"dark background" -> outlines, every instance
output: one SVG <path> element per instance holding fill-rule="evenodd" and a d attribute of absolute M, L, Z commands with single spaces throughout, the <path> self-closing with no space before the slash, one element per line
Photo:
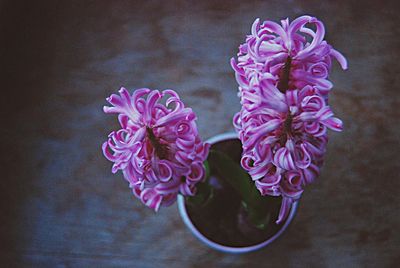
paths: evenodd
<path fill-rule="evenodd" d="M 395 267 L 400 265 L 400 228 L 399 85 L 399 6 L 389 1 L 167 1 L 72 1 L 0 1 L 1 53 L 1 192 L 0 223 L 1 267 L 268 267 Z M 245 255 L 226 255 L 209 249 L 196 240 L 182 223 L 175 205 L 156 214 L 135 200 L 121 174 L 111 175 L 111 165 L 102 155 L 100 148 L 108 133 L 117 128 L 116 117 L 103 114 L 104 99 L 123 85 L 130 89 L 145 87 L 164 89 L 173 87 L 197 114 L 200 133 L 204 139 L 233 129 L 231 119 L 240 107 L 236 94 L 237 86 L 228 60 L 234 56 L 256 17 L 278 21 L 287 17 L 292 18 L 311 13 L 326 24 L 328 42 L 345 55 L 349 62 L 349 70 L 344 72 L 335 63 L 331 78 L 335 85 L 330 97 L 333 110 L 344 121 L 345 129 L 343 133 L 331 133 L 325 165 L 319 180 L 305 191 L 296 217 L 289 229 L 280 239 L 261 251 Z"/>

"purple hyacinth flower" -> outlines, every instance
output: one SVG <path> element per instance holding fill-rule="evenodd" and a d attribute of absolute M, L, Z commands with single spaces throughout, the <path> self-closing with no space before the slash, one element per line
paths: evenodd
<path fill-rule="evenodd" d="M 260 23 L 259 18 L 255 21 L 245 43 L 239 47 L 238 60 L 230 60 L 239 86 L 239 94 L 242 106 L 241 111 L 234 116 L 234 124 L 242 144 L 243 150 L 241 166 L 248 171 L 262 195 L 282 196 L 283 200 L 277 223 L 281 223 L 287 217 L 292 203 L 299 199 L 304 190 L 304 186 L 314 181 L 318 176 L 322 165 L 328 139 L 327 129 L 341 131 L 343 127 L 340 119 L 336 118 L 327 102 L 332 83 L 328 80 L 332 59 L 336 59 L 343 69 L 347 69 L 347 60 L 323 40 L 325 32 L 322 22 L 311 16 L 302 16 L 289 23 L 288 19 L 282 21 L 281 25 L 270 21 Z M 315 24 L 315 31 L 305 26 Z"/>
<path fill-rule="evenodd" d="M 289 23 L 288 19 L 281 21 L 281 25 L 271 21 L 266 21 L 261 24 L 259 19 L 256 19 L 251 28 L 251 35 L 248 35 L 244 44 L 240 46 L 239 51 L 237 64 L 234 58 L 230 62 L 236 73 L 236 78 L 240 86 L 243 90 L 250 89 L 263 82 L 267 73 L 267 79 L 275 78 L 275 83 L 282 75 L 282 70 L 288 63 L 290 66 L 288 89 L 300 89 L 307 85 L 315 86 L 319 94 L 327 95 L 333 84 L 328 80 L 328 75 L 330 71 L 332 59 L 336 59 L 340 64 L 343 69 L 347 69 L 347 62 L 343 55 L 334 49 L 324 40 L 325 30 L 323 23 L 314 17 L 308 16 L 302 16 Z M 315 31 L 306 26 L 311 24 L 315 25 Z"/>
<path fill-rule="evenodd" d="M 121 129 L 110 133 L 108 140 L 102 146 L 103 152 L 106 158 L 114 163 L 112 169 L 113 173 L 121 170 L 125 178 L 129 183 L 135 195 L 147 206 L 157 211 L 160 206 L 168 206 L 174 202 L 178 193 L 185 195 L 194 195 L 197 183 L 203 180 L 205 172 L 203 162 L 208 156 L 209 144 L 203 143 L 200 139 L 195 121 L 196 117 L 192 109 L 184 106 L 177 93 L 172 90 L 165 90 L 161 92 L 144 88 L 135 90 L 131 96 L 125 88 L 120 88 L 119 95 L 113 94 L 106 100 L 113 106 L 104 106 L 104 113 L 117 113 Z M 161 101 L 166 97 L 165 106 Z"/>

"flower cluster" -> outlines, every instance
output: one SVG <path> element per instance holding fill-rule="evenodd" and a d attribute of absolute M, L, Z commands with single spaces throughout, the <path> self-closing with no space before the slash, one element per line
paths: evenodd
<path fill-rule="evenodd" d="M 323 40 L 325 32 L 322 22 L 311 16 L 302 16 L 289 23 L 288 19 L 281 21 L 281 25 L 271 21 L 266 21 L 261 24 L 258 18 L 252 25 L 251 34 L 247 36 L 246 42 L 239 47 L 237 63 L 233 58 L 231 62 L 239 87 L 242 109 L 234 118 L 234 124 L 242 143 L 243 151 L 241 162 L 242 167 L 248 171 L 262 195 L 282 196 L 282 204 L 277 223 L 282 222 L 287 216 L 293 202 L 301 196 L 305 185 L 315 180 L 321 168 L 328 138 L 326 132 L 327 128 L 337 131 L 342 131 L 342 122 L 334 116 L 328 104 L 328 94 L 333 84 L 328 80 L 332 59 L 336 59 L 343 69 L 347 69 L 346 59 Z M 314 30 L 307 25 L 314 25 Z"/>
<path fill-rule="evenodd" d="M 117 113 L 121 129 L 111 132 L 108 139 L 102 146 L 103 152 L 106 158 L 113 162 L 112 172 L 122 171 L 125 178 L 129 183 L 135 195 L 147 206 L 157 211 L 161 205 L 168 206 L 174 202 L 178 193 L 185 195 L 194 195 L 196 190 L 195 184 L 203 180 L 205 171 L 203 162 L 208 156 L 209 144 L 203 143 L 199 137 L 195 121 L 196 117 L 192 109 L 185 107 L 177 93 L 172 90 L 166 90 L 162 91 L 146 89 L 136 89 L 132 95 L 124 88 L 120 88 L 119 95 L 112 94 L 107 100 L 113 107 L 104 107 L 104 113 Z M 166 98 L 165 105 L 160 101 Z"/>

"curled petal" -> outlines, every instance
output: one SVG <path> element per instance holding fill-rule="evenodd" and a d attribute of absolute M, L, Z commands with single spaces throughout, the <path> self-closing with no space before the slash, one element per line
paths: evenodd
<path fill-rule="evenodd" d="M 122 87 L 119 91 L 120 96 L 113 94 L 108 98 L 106 99 L 113 107 L 104 106 L 103 109 L 105 113 L 118 113 L 127 115 L 133 122 L 136 122 L 140 116 L 136 105 L 135 104 L 135 98 L 142 96 L 146 94 L 151 91 L 148 89 L 140 89 L 135 92 L 132 98 L 129 93 L 126 89 Z"/>
<path fill-rule="evenodd" d="M 324 78 L 313 75 L 310 73 L 306 71 L 299 69 L 298 70 L 294 70 L 291 74 L 295 82 L 293 82 L 297 85 L 312 85 L 321 90 L 325 90 L 326 91 L 330 90 L 333 86 L 333 84 L 328 80 Z"/>
<path fill-rule="evenodd" d="M 339 132 L 343 130 L 343 124 L 341 120 L 335 117 L 330 117 L 320 122 L 332 130 L 336 131 L 340 131 Z"/>
<path fill-rule="evenodd" d="M 241 112 L 240 114 L 239 112 L 235 114 L 233 118 L 233 124 L 235 128 L 238 132 L 241 130 Z"/>
<path fill-rule="evenodd" d="M 271 160 L 272 154 L 270 146 L 267 144 L 259 142 L 255 147 L 254 154 L 254 155 L 256 159 L 255 163 L 257 164 L 261 162 L 268 162 Z"/>
<path fill-rule="evenodd" d="M 181 137 L 179 136 L 184 136 L 192 132 L 192 127 L 190 123 L 186 121 L 182 121 L 178 123 L 177 123 L 175 127 L 175 132 L 176 136 Z"/>
<path fill-rule="evenodd" d="M 281 179 L 281 175 L 278 169 L 271 163 L 270 163 L 266 165 L 266 173 L 265 173 L 263 178 L 255 180 L 258 188 L 267 187 L 271 187 L 278 184 L 279 183 Z"/>
<path fill-rule="evenodd" d="M 189 139 L 177 138 L 176 141 L 176 146 L 183 151 L 189 151 L 189 152 L 193 151 L 195 144 L 193 139 Z M 195 138 L 193 137 L 187 137 L 190 138 Z"/>
<path fill-rule="evenodd" d="M 198 143 L 196 147 L 196 159 L 199 161 L 203 161 L 207 158 L 211 144 L 207 143 Z"/>
<path fill-rule="evenodd" d="M 158 178 L 158 180 L 162 182 L 166 182 L 170 180 L 172 178 L 173 174 L 172 168 L 170 163 L 166 160 L 160 160 L 159 162 L 158 160 L 158 165 L 155 170 L 156 170 L 156 174 Z"/>
<path fill-rule="evenodd" d="M 194 114 L 190 108 L 184 108 L 180 110 L 172 112 L 157 120 L 154 126 L 155 127 L 161 127 L 170 124 L 175 124 L 180 121 L 183 120 L 193 120 L 195 119 L 195 115 Z"/>
<path fill-rule="evenodd" d="M 140 188 L 140 186 L 143 180 L 143 178 L 142 174 L 139 174 L 133 165 L 129 165 L 124 169 L 123 170 L 123 175 L 126 181 L 129 182 L 130 187 L 132 188 L 136 187 Z"/>
<path fill-rule="evenodd" d="M 251 168 L 250 167 L 249 173 L 253 180 L 258 180 L 264 177 L 268 172 L 268 166 L 264 164 L 265 165 L 261 164 L 262 165 L 257 165 Z"/>
<path fill-rule="evenodd" d="M 150 208 L 156 210 L 154 211 L 158 211 L 162 201 L 162 195 L 158 194 L 154 189 L 148 188 L 150 189 L 144 189 L 140 194 L 140 198 L 143 203 Z"/>
<path fill-rule="evenodd" d="M 273 188 L 271 187 L 279 184 L 281 179 L 281 175 L 276 175 L 278 176 L 266 176 L 261 179 L 255 181 L 256 187 L 259 189 L 265 189 L 266 192 Z"/>
<path fill-rule="evenodd" d="M 314 122 L 316 121 L 312 122 L 305 122 L 304 125 L 304 129 L 307 133 L 312 135 L 316 137 L 319 137 L 325 135 L 326 131 L 326 127 L 318 122 Z"/>
<path fill-rule="evenodd" d="M 325 107 L 325 102 L 323 98 L 317 95 L 313 95 L 304 97 L 301 103 L 301 107 L 303 111 L 316 112 L 320 111 L 321 109 Z"/>
<path fill-rule="evenodd" d="M 261 94 L 263 101 L 267 108 L 270 108 L 280 112 L 284 112 L 287 111 L 288 107 L 286 103 L 285 96 L 285 95 L 280 92 L 273 84 L 269 83 L 261 90 L 260 96 Z"/>
<path fill-rule="evenodd" d="M 205 172 L 205 171 L 204 167 L 202 163 L 193 163 L 191 167 L 191 172 L 187 177 L 188 180 L 192 182 L 198 182 L 202 180 L 204 176 Z"/>
<path fill-rule="evenodd" d="M 309 164 L 311 165 L 307 168 L 303 170 L 304 178 L 304 182 L 307 184 L 312 183 L 319 175 L 319 170 L 318 166 L 317 166 L 313 164 Z"/>
<path fill-rule="evenodd" d="M 281 191 L 280 186 L 279 184 L 271 186 L 272 187 L 265 187 L 259 183 L 259 181 L 258 179 L 255 183 L 258 190 L 260 191 L 261 195 L 276 196 L 281 196 Z"/>
<path fill-rule="evenodd" d="M 254 158 L 253 156 L 247 154 L 243 154 L 241 160 L 241 165 L 244 169 L 248 171 L 252 168 L 253 168 Z"/>
<path fill-rule="evenodd" d="M 242 145 L 245 147 L 249 147 L 253 146 L 258 139 L 263 136 L 270 132 L 271 132 L 278 128 L 281 123 L 281 120 L 277 119 L 273 119 L 275 120 L 271 120 L 264 124 L 260 125 L 260 126 L 250 130 L 246 133 L 246 136 L 249 137 L 247 141 Z"/>
<path fill-rule="evenodd" d="M 194 196 L 196 192 L 196 188 L 191 184 L 181 184 L 180 187 L 180 191 L 183 195 L 188 196 Z"/>
<path fill-rule="evenodd" d="M 341 53 L 334 49 L 331 49 L 331 50 L 330 54 L 338 61 L 341 66 L 343 70 L 347 70 L 348 68 L 348 64 L 346 59 Z"/>
<path fill-rule="evenodd" d="M 319 78 L 327 78 L 328 76 L 329 69 L 325 62 L 320 62 L 318 63 L 313 64 L 309 67 L 308 72 L 313 76 Z"/>
<path fill-rule="evenodd" d="M 262 28 L 265 29 L 269 30 L 272 33 L 274 33 L 278 35 L 283 42 L 284 45 L 287 50 L 290 50 L 290 41 L 288 35 L 284 29 L 278 24 L 274 22 L 270 21 L 266 21 L 262 24 Z"/>
<path fill-rule="evenodd" d="M 321 121 L 323 121 L 333 116 L 333 113 L 329 106 L 325 106 L 323 107 L 316 113 L 315 117 L 319 119 Z"/>
<path fill-rule="evenodd" d="M 150 92 L 149 96 L 148 94 L 147 100 L 145 106 L 145 111 L 144 118 L 146 122 L 150 123 L 153 115 L 154 109 L 154 107 L 157 102 L 161 97 L 161 95 L 159 91 L 157 90 L 153 90 L 155 91 Z"/>
<path fill-rule="evenodd" d="M 290 211 L 293 201 L 291 198 L 286 197 L 282 197 L 282 202 L 279 214 L 278 219 L 276 222 L 277 224 L 281 224 L 287 217 Z"/>
<path fill-rule="evenodd" d="M 166 106 L 168 107 L 172 104 L 176 105 L 175 106 L 174 110 L 175 112 L 180 110 L 184 108 L 184 104 L 183 103 L 180 99 L 179 95 L 174 91 L 169 89 L 162 91 L 162 95 L 165 96 L 169 95 L 172 97 L 169 97 L 166 101 Z"/>
<path fill-rule="evenodd" d="M 296 169 L 296 167 L 292 156 L 289 151 L 286 147 L 281 147 L 283 148 L 278 149 L 275 154 L 273 160 L 273 162 L 276 166 L 281 168 L 285 170 L 292 170 Z"/>
<path fill-rule="evenodd" d="M 290 30 L 289 30 L 292 35 L 296 30 L 302 31 L 305 24 L 310 23 L 314 23 L 316 26 L 316 31 L 314 35 L 313 33 L 313 39 L 311 43 L 306 48 L 302 50 L 297 54 L 296 59 L 302 59 L 306 57 L 321 43 L 323 39 L 325 34 L 325 30 L 324 26 L 321 21 L 320 21 L 313 17 L 307 16 L 302 16 L 293 21 Z"/>
<path fill-rule="evenodd" d="M 173 179 L 167 182 L 163 182 L 157 183 L 154 189 L 157 193 L 164 195 L 171 194 L 178 192 L 181 184 L 180 180 L 177 178 L 173 178 Z"/>
<path fill-rule="evenodd" d="M 297 106 L 299 101 L 298 100 L 298 90 L 290 90 L 286 91 L 286 101 L 288 106 Z"/>
<path fill-rule="evenodd" d="M 301 173 L 297 171 L 290 171 L 285 174 L 283 181 L 282 179 L 282 181 L 281 185 L 282 195 L 287 198 L 289 198 L 293 200 L 299 199 L 303 191 L 302 187 L 301 186 L 303 180 L 302 177 L 302 173 Z"/>
<path fill-rule="evenodd" d="M 231 58 L 230 62 L 231 66 L 235 71 L 238 74 L 242 76 L 246 75 L 245 74 L 243 68 L 238 67 L 238 66 L 234 58 Z"/>
<path fill-rule="evenodd" d="M 304 143 L 300 144 L 300 148 L 298 147 L 297 146 L 296 154 L 296 158 L 295 162 L 297 167 L 301 169 L 304 169 L 308 167 L 311 163 L 311 156 L 309 152 L 308 152 L 306 148 L 306 144 L 302 144 Z"/>
<path fill-rule="evenodd" d="M 258 32 L 260 28 L 260 20 L 258 17 L 253 23 L 251 27 L 251 32 L 253 36 L 257 36 Z"/>
<path fill-rule="evenodd" d="M 289 184 L 294 187 L 298 187 L 301 186 L 302 182 L 302 177 L 300 173 L 296 171 L 291 171 L 286 173 L 286 177 Z"/>

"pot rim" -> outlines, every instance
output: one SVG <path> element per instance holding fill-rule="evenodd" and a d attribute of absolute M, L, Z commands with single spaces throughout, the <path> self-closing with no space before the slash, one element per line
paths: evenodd
<path fill-rule="evenodd" d="M 282 235 L 282 234 L 287 228 L 293 219 L 296 213 L 298 205 L 298 201 L 295 201 L 292 206 L 289 215 L 281 229 L 271 237 L 265 241 L 251 246 L 239 247 L 224 246 L 213 241 L 204 236 L 194 225 L 191 220 L 188 214 L 186 209 L 184 196 L 178 195 L 177 203 L 180 215 L 183 220 L 185 224 L 197 239 L 201 241 L 211 248 L 222 252 L 229 253 L 245 253 L 255 251 L 264 247 L 268 245 Z M 239 137 L 235 132 L 229 132 L 227 133 L 219 134 L 208 139 L 206 142 L 212 144 L 225 140 L 236 139 Z"/>

